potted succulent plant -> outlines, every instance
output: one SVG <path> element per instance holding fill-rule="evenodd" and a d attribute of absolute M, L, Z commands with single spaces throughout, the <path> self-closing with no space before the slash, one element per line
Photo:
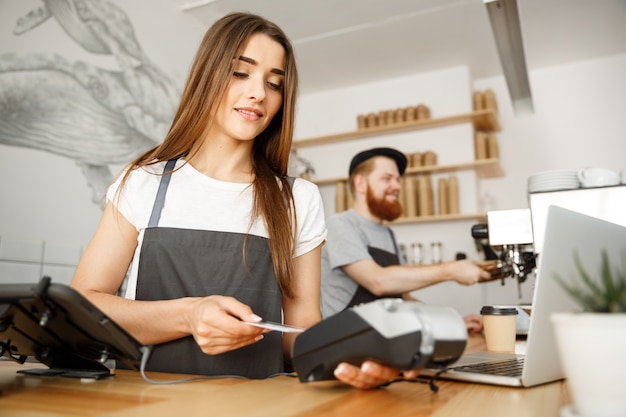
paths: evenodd
<path fill-rule="evenodd" d="M 582 264 L 578 255 L 574 254 L 574 261 L 579 277 L 579 284 L 567 284 L 560 276 L 555 275 L 556 282 L 578 303 L 581 311 L 568 313 L 556 313 L 551 316 L 561 361 L 572 403 L 562 410 L 562 416 L 599 417 L 622 417 L 626 415 L 626 269 L 611 265 L 607 252 L 603 249 L 600 270 L 597 275 L 590 275 Z"/>

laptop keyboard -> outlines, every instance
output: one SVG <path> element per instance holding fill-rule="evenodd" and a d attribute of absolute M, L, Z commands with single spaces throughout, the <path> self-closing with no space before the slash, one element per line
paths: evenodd
<path fill-rule="evenodd" d="M 469 365 L 454 367 L 448 369 L 458 372 L 466 372 L 484 374 L 505 376 L 518 377 L 522 375 L 524 357 L 516 358 L 484 363 L 478 363 Z"/>

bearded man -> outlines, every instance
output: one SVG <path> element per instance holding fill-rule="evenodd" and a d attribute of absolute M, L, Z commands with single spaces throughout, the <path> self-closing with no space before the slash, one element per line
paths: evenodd
<path fill-rule="evenodd" d="M 403 265 L 392 229 L 383 223 L 398 219 L 403 211 L 399 200 L 400 178 L 407 166 L 407 158 L 403 153 L 391 148 L 375 148 L 360 152 L 352 159 L 349 169 L 349 183 L 354 205 L 346 211 L 332 215 L 327 220 L 328 234 L 322 252 L 322 274 L 321 305 L 323 317 L 328 317 L 352 306 L 380 298 L 399 297 L 409 298 L 409 292 L 445 281 L 451 280 L 463 285 L 472 285 L 480 280 L 489 278 L 490 274 L 473 261 L 468 259 L 429 265 Z M 470 314 L 465 319 L 469 331 L 482 331 L 482 324 L 479 317 Z"/>

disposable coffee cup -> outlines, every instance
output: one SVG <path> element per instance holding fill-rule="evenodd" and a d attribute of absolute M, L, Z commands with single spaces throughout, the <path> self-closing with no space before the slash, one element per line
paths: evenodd
<path fill-rule="evenodd" d="M 514 353 L 515 349 L 516 335 L 516 326 L 518 311 L 515 307 L 483 306 L 480 312 L 483 319 L 484 334 L 486 340 L 487 350 L 491 352 L 495 352 Z"/>

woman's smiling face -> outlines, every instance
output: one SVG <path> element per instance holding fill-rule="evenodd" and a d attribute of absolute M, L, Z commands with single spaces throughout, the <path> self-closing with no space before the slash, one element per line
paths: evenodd
<path fill-rule="evenodd" d="M 250 140 L 255 138 L 266 129 L 283 104 L 283 90 L 285 79 L 284 63 L 285 51 L 281 45 L 265 34 L 254 34 L 249 38 L 243 52 L 239 57 L 235 57 L 235 68 L 227 90 L 221 102 L 215 119 L 215 123 L 211 130 L 211 135 L 223 135 L 238 140 Z"/>

